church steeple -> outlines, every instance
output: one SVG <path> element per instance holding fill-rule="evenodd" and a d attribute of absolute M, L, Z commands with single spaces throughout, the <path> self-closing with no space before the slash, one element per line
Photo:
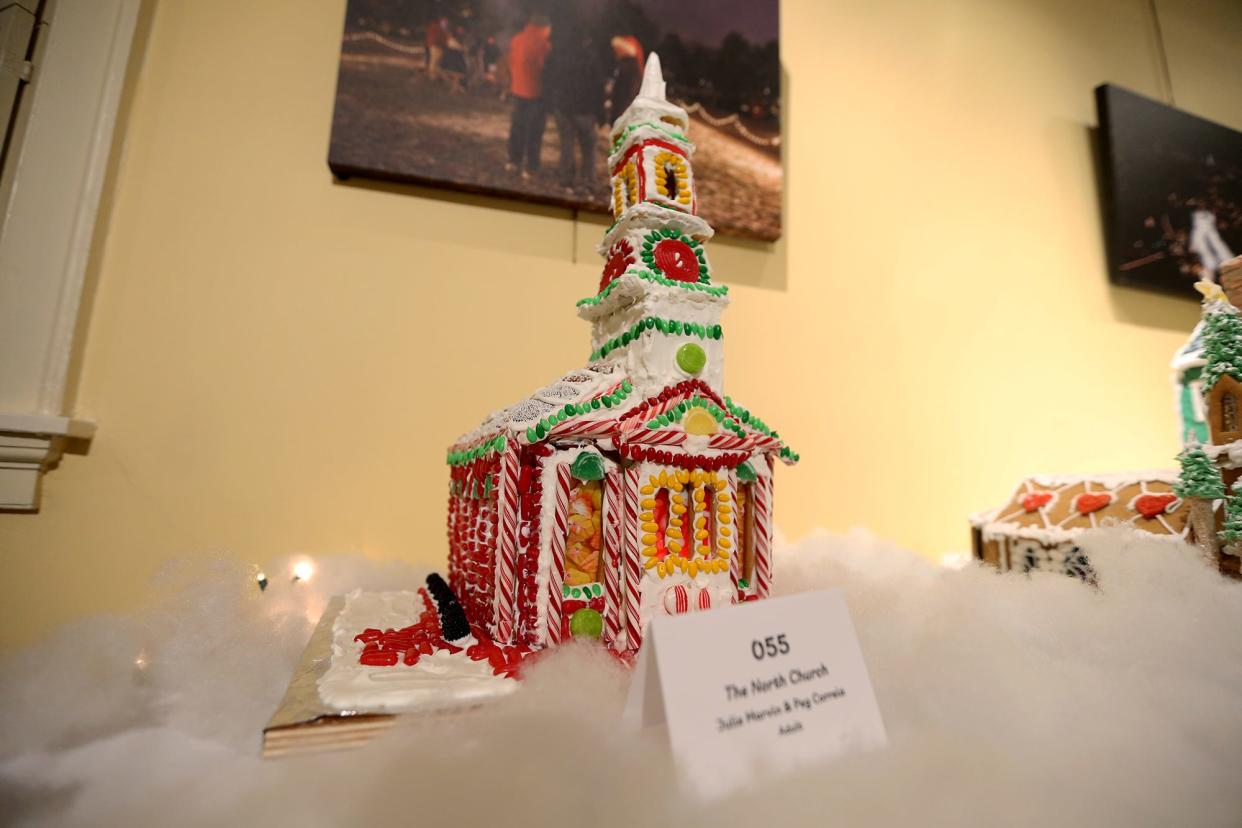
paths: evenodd
<path fill-rule="evenodd" d="M 615 123 L 611 131 L 613 152 L 609 160 L 613 198 L 612 205 L 614 217 L 620 219 L 627 210 L 641 203 L 652 203 L 693 214 L 697 209 L 691 160 L 693 146 L 687 138 L 688 116 L 685 110 L 667 101 L 659 56 L 653 53 L 647 61 L 642 84 L 637 97 Z"/>
<path fill-rule="evenodd" d="M 689 121 L 686 111 L 667 99 L 659 58 L 653 53 L 648 60 L 639 94 L 611 128 L 612 150 L 609 160 L 615 221 L 598 248 L 605 261 L 597 295 L 579 302 L 579 315 L 593 322 L 592 358 L 620 362 L 636 386 L 657 389 L 693 377 L 719 390 L 723 380 L 720 315 L 727 302 L 727 287 L 713 285 L 705 245 L 714 232 L 698 214 L 692 159 L 694 147 L 687 136 Z"/>

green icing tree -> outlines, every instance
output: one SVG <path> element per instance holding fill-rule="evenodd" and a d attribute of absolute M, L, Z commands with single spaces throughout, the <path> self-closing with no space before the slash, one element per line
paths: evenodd
<path fill-rule="evenodd" d="M 1175 486 L 1175 493 L 1181 498 L 1194 497 L 1209 500 L 1223 499 L 1226 494 L 1220 472 L 1216 465 L 1200 446 L 1193 445 L 1178 455 L 1181 468 L 1179 484 Z"/>
<path fill-rule="evenodd" d="M 1205 319 L 1204 334 L 1204 354 L 1206 361 L 1204 372 L 1204 390 L 1211 389 L 1220 377 L 1227 374 L 1242 381 L 1242 319 L 1231 305 L 1220 309 L 1210 311 Z"/>
<path fill-rule="evenodd" d="M 1219 535 L 1221 541 L 1227 544 L 1242 539 L 1242 492 L 1235 483 L 1225 505 L 1225 519 L 1223 528 Z"/>

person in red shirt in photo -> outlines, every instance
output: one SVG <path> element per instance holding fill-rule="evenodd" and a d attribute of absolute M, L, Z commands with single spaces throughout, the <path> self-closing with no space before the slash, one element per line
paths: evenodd
<path fill-rule="evenodd" d="M 525 27 L 511 39 L 509 53 L 510 89 L 513 105 L 508 143 L 508 171 L 520 170 L 524 180 L 539 169 L 543 135 L 546 121 L 546 111 L 542 98 L 542 85 L 545 60 L 550 49 L 551 26 L 546 16 L 538 14 L 531 16 Z"/>
<path fill-rule="evenodd" d="M 445 49 L 449 42 L 448 26 L 449 22 L 447 17 L 441 17 L 431 21 L 426 28 L 425 40 L 427 52 L 427 74 L 429 79 L 434 80 L 438 79 Z"/>

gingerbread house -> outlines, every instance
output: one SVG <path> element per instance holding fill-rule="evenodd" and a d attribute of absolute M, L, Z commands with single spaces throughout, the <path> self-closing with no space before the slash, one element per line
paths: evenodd
<path fill-rule="evenodd" d="M 609 163 L 614 219 L 598 248 L 605 262 L 597 293 L 578 302 L 578 315 L 592 325 L 590 361 L 516 404 L 494 414 L 450 447 L 449 582 L 471 622 L 498 642 L 541 648 L 578 634 L 596 635 L 617 652 L 638 649 L 647 623 L 658 613 L 683 613 L 767 596 L 772 582 L 773 469 L 777 460 L 792 464 L 799 459 L 772 427 L 724 394 L 721 314 L 728 303 L 727 286 L 716 284 L 704 247 L 714 231 L 698 214 L 687 111 L 667 101 L 658 56 L 650 56 L 639 95 L 612 127 Z"/>
<path fill-rule="evenodd" d="M 972 518 L 973 557 L 1004 571 L 1051 571 L 1093 582 L 1095 573 L 1077 538 L 1087 529 L 1122 525 L 1178 539 L 1187 536 L 1188 509 L 1174 489 L 1178 479 L 1172 472 L 1147 472 L 1141 473 L 1083 476 L 1038 476 L 1022 480 L 1004 506 Z"/>

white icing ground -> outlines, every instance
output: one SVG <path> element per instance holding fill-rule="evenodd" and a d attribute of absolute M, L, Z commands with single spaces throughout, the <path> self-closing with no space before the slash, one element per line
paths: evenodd
<path fill-rule="evenodd" d="M 492 666 L 485 660 L 477 662 L 466 655 L 465 648 L 476 643 L 473 637 L 454 643 L 464 649 L 455 655 L 445 651 L 422 656 L 415 665 L 367 666 L 357 663 L 364 644 L 353 639 L 366 628 L 400 629 L 418 622 L 424 607 L 421 595 L 412 591 L 378 592 L 355 590 L 345 596 L 345 604 L 334 625 L 331 664 L 319 683 L 319 695 L 326 704 L 344 711 L 373 712 L 394 712 L 452 707 L 507 695 L 517 688 L 517 681 L 493 675 Z"/>

